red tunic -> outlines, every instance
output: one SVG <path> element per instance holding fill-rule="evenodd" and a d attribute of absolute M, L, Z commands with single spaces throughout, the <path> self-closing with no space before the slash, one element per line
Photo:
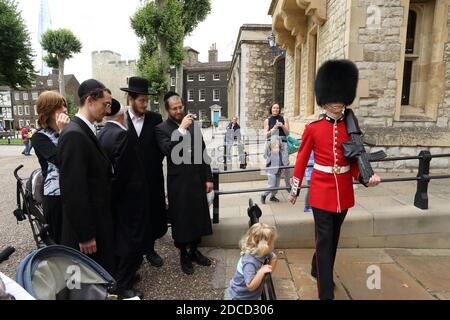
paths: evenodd
<path fill-rule="evenodd" d="M 350 171 L 342 174 L 327 173 L 314 169 L 311 176 L 310 193 L 310 206 L 330 212 L 341 212 L 354 206 L 354 199 L 353 178 L 358 179 L 359 173 L 357 163 L 350 164 L 343 154 L 342 143 L 349 139 L 346 129 L 345 123 L 342 118 L 336 121 L 326 116 L 324 118 L 306 126 L 302 138 L 302 142 L 299 150 L 293 175 L 293 192 L 296 192 L 296 186 L 301 186 L 305 171 L 311 151 L 314 151 L 314 162 L 320 165 L 325 166 L 333 167 L 337 165 L 342 167 L 350 165 L 351 167 Z"/>

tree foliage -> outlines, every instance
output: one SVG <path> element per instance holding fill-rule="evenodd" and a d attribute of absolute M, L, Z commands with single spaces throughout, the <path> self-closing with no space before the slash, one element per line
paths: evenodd
<path fill-rule="evenodd" d="M 198 24 L 205 19 L 211 9 L 211 0 L 160 0 L 155 2 L 154 0 L 147 0 L 136 12 L 131 19 L 131 25 L 137 36 L 141 39 L 140 52 L 140 56 L 138 62 L 138 67 L 141 75 L 148 79 L 152 85 L 153 89 L 157 90 L 160 95 L 166 90 L 168 82 L 168 74 L 169 66 L 179 66 L 183 63 L 185 55 L 183 45 L 184 38 L 193 31 Z"/>
<path fill-rule="evenodd" d="M 64 72 L 64 64 L 66 60 L 72 58 L 74 54 L 78 53 L 82 50 L 82 45 L 79 39 L 68 29 L 60 29 L 56 30 L 47 30 L 42 36 L 41 42 L 42 48 L 48 52 L 48 55 L 44 59 L 48 66 L 59 69 L 59 82 L 60 92 L 64 97 L 65 93 Z"/>
<path fill-rule="evenodd" d="M 34 57 L 30 37 L 20 13 L 17 8 L 17 4 L 11 0 L 0 0 L 0 85 L 6 85 L 15 88 L 19 86 L 28 86 L 35 80 L 36 76 L 33 64 Z"/>

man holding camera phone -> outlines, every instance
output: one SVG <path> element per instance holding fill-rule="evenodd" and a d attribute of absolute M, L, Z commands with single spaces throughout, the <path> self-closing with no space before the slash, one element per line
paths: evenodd
<path fill-rule="evenodd" d="M 203 255 L 198 249 L 202 237 L 213 233 L 207 198 L 207 194 L 213 190 L 212 175 L 210 164 L 210 160 L 205 151 L 206 148 L 200 128 L 194 121 L 196 117 L 191 114 L 186 114 L 182 99 L 176 92 L 170 92 L 165 95 L 164 100 L 168 119 L 156 127 L 156 134 L 159 146 L 161 150 L 167 158 L 168 169 L 167 178 L 167 184 L 169 208 L 169 214 L 175 246 L 180 250 L 180 262 L 183 273 L 190 274 L 194 272 L 192 262 L 205 266 L 211 265 L 211 260 Z"/>

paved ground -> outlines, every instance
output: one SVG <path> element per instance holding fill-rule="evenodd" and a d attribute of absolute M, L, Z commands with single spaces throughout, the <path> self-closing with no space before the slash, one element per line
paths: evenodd
<path fill-rule="evenodd" d="M 445 249 L 339 249 L 335 269 L 336 299 L 450 299 L 450 249 Z M 144 280 L 137 286 L 145 292 L 147 299 L 184 299 L 188 300 L 221 299 L 235 269 L 239 254 L 238 250 L 215 248 L 202 248 L 204 252 L 215 260 L 212 267 L 197 267 L 194 276 L 186 276 L 180 271 L 177 252 L 173 247 L 169 234 L 156 244 L 166 264 L 160 269 L 155 269 L 145 262 L 140 272 Z M 30 228 L 26 221 L 17 225 L 12 213 L 15 207 L 15 181 L 12 175 L 13 169 L 20 164 L 25 164 L 22 175 L 26 177 L 38 164 L 35 156 L 27 157 L 20 155 L 21 147 L 0 147 L 0 248 L 12 244 L 17 250 L 10 260 L 0 266 L 0 271 L 14 278 L 16 266 L 34 247 Z M 313 251 L 309 249 L 278 249 L 279 264 L 274 275 L 274 282 L 278 297 L 282 299 L 316 299 L 317 293 L 315 281 L 309 275 L 310 261 Z M 371 275 L 367 273 L 369 267 L 380 271 L 380 289 L 369 290 L 366 283 Z M 240 214 L 245 214 L 246 197 L 241 197 L 238 204 L 230 199 L 230 203 L 222 202 L 223 207 L 236 206 L 233 210 L 239 210 Z M 372 199 L 367 195 L 366 206 L 379 206 L 381 201 L 392 201 L 380 198 Z M 276 205 L 268 203 L 265 209 Z"/>

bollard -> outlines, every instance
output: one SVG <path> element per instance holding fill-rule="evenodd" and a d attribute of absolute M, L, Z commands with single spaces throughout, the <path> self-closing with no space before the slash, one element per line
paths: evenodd
<path fill-rule="evenodd" d="M 227 147 L 225 142 L 224 147 L 224 157 L 223 155 L 224 163 L 224 171 L 227 171 L 228 170 L 227 161 Z"/>
<path fill-rule="evenodd" d="M 424 209 L 422 210 L 428 209 L 428 185 L 430 181 L 429 172 L 430 166 L 430 162 L 432 158 L 430 152 L 425 150 L 420 152 L 419 156 L 420 158 L 419 163 L 418 174 L 417 176 L 419 179 L 417 183 L 417 189 L 415 197 L 414 204 L 417 208 Z"/>
<path fill-rule="evenodd" d="M 218 225 L 219 221 L 219 173 L 219 169 L 215 167 L 212 171 L 213 175 L 214 196 L 213 205 L 213 223 Z"/>

